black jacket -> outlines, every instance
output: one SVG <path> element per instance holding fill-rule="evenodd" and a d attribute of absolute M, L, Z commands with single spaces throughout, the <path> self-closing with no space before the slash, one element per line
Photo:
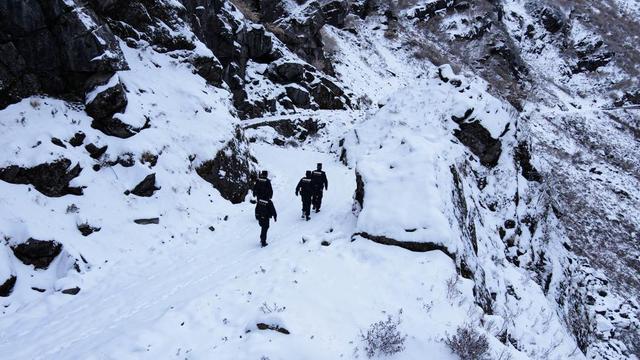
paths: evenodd
<path fill-rule="evenodd" d="M 312 179 L 307 177 L 303 177 L 299 182 L 295 191 L 296 197 L 299 193 L 303 198 L 307 197 L 311 197 L 313 192 L 312 183 Z"/>
<path fill-rule="evenodd" d="M 324 187 L 325 190 L 328 189 L 328 181 L 325 172 L 321 170 L 314 170 L 311 175 L 312 181 L 312 186 L 314 190 L 320 190 Z"/>
<path fill-rule="evenodd" d="M 273 191 L 271 183 L 268 178 L 258 178 L 255 183 L 252 190 L 254 196 L 259 199 L 266 199 L 270 200 L 273 195 Z"/>
<path fill-rule="evenodd" d="M 255 209 L 255 215 L 256 219 L 261 220 L 268 220 L 273 217 L 275 219 L 277 218 L 277 214 L 274 206 L 272 200 L 267 200 L 261 199 L 257 201 Z"/>

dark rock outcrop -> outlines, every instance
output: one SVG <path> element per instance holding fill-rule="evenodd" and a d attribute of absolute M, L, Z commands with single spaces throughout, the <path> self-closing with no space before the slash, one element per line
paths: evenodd
<path fill-rule="evenodd" d="M 160 189 L 160 187 L 156 187 L 156 179 L 155 172 L 151 174 L 146 176 L 140 183 L 135 186 L 133 190 L 130 191 L 131 194 L 142 197 L 149 197 L 153 195 L 155 191 Z"/>
<path fill-rule="evenodd" d="M 448 256 L 455 262 L 455 255 L 448 250 L 445 246 L 440 244 L 429 242 L 417 242 L 401 241 L 397 240 L 381 235 L 374 235 L 364 232 L 360 232 L 352 235 L 352 239 L 357 236 L 373 241 L 380 244 L 387 245 L 396 246 L 401 247 L 407 250 L 415 252 L 425 252 L 438 250 L 441 251 Z"/>
<path fill-rule="evenodd" d="M 296 107 L 300 108 L 305 109 L 309 107 L 310 99 L 309 93 L 305 90 L 298 87 L 290 86 L 285 87 L 286 93 L 289 98 Z"/>
<path fill-rule="evenodd" d="M 303 81 L 305 71 L 304 64 L 295 62 L 282 62 L 280 63 L 275 63 L 270 65 L 267 71 L 269 78 L 277 83 L 286 84 Z"/>
<path fill-rule="evenodd" d="M 63 158 L 50 163 L 41 164 L 31 168 L 25 168 L 15 165 L 0 169 L 0 180 L 15 184 L 29 184 L 34 186 L 38 191 L 47 196 L 54 197 L 58 197 L 70 194 L 73 195 L 82 195 L 82 188 L 78 187 L 70 187 L 69 182 L 80 174 L 82 169 L 78 164 L 71 169 L 71 160 Z"/>
<path fill-rule="evenodd" d="M 555 6 L 547 4 L 546 5 L 537 7 L 532 11 L 533 15 L 537 17 L 540 22 L 548 32 L 552 33 L 556 33 L 563 29 L 567 24 L 567 19 L 562 10 Z"/>
<path fill-rule="evenodd" d="M 324 45 L 320 31 L 326 22 L 326 17 L 323 10 L 318 1 L 309 1 L 300 12 L 301 13 L 280 20 L 278 24 L 282 30 L 279 39 L 285 43 L 291 51 L 295 53 L 309 63 L 314 65 L 319 70 L 331 75 L 333 74 L 333 69 L 330 62 L 326 59 L 323 48 Z"/>
<path fill-rule="evenodd" d="M 502 151 L 500 140 L 493 138 L 488 130 L 482 126 L 478 120 L 470 118 L 474 109 L 469 109 L 462 118 L 452 116 L 452 119 L 458 124 L 459 129 L 454 130 L 454 136 L 470 149 L 472 153 L 478 156 L 481 164 L 487 167 L 491 168 L 497 165 L 499 159 Z"/>
<path fill-rule="evenodd" d="M 324 14 L 326 23 L 336 27 L 340 28 L 344 27 L 346 17 L 349 13 L 349 2 L 344 0 L 332 0 L 327 2 L 322 5 L 322 10 Z"/>
<path fill-rule="evenodd" d="M 254 172 L 252 163 L 253 159 L 246 145 L 246 140 L 241 130 L 237 128 L 234 140 L 233 138 L 225 147 L 218 152 L 212 160 L 208 160 L 202 163 L 196 170 L 199 176 L 211 184 L 219 191 L 223 198 L 230 201 L 235 204 L 243 201 L 247 194 L 250 188 L 250 180 Z"/>
<path fill-rule="evenodd" d="M 362 179 L 362 176 L 356 170 L 356 189 L 354 194 L 354 198 L 361 208 L 364 206 L 365 188 L 364 183 Z"/>
<path fill-rule="evenodd" d="M 96 120 L 104 119 L 113 116 L 113 114 L 124 111 L 128 103 L 126 95 L 126 91 L 124 85 L 118 80 L 112 83 L 111 80 L 105 80 L 109 82 L 108 84 L 97 85 L 103 88 L 89 100 L 86 104 L 86 109 L 87 114 Z"/>
<path fill-rule="evenodd" d="M 8 0 L 0 2 L 0 109 L 29 95 L 40 93 L 79 99 L 84 95 L 85 83 L 93 74 L 125 70 L 127 66 L 117 40 L 108 26 L 101 22 L 91 9 L 73 1 L 54 0 L 50 1 L 24 0 Z"/>
<path fill-rule="evenodd" d="M 248 129 L 253 129 L 267 126 L 272 128 L 280 135 L 286 138 L 293 139 L 300 141 L 305 141 L 310 136 L 316 135 L 316 134 L 327 125 L 312 118 L 307 118 L 305 119 L 286 119 L 274 121 L 269 121 L 251 124 L 245 128 Z"/>
<path fill-rule="evenodd" d="M 12 294 L 17 279 L 15 275 L 12 275 L 1 284 L 0 285 L 0 297 L 7 297 Z"/>
<path fill-rule="evenodd" d="M 529 150 L 529 146 L 527 142 L 520 142 L 517 147 L 514 155 L 516 163 L 518 164 L 521 171 L 522 176 L 529 181 L 542 182 L 542 177 L 541 175 L 531 162 L 531 155 Z"/>
<path fill-rule="evenodd" d="M 24 243 L 11 247 L 14 254 L 20 261 L 26 265 L 33 265 L 37 269 L 47 269 L 51 262 L 62 252 L 62 245 L 56 241 L 52 240 L 39 240 L 30 238 Z"/>

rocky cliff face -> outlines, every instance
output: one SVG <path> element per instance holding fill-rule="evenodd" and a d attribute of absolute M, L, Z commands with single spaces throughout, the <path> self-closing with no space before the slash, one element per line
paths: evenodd
<path fill-rule="evenodd" d="M 633 45 L 640 30 L 640 10 L 635 2 L 620 0 L 569 2 L 511 0 L 489 1 L 435 0 L 394 1 L 138 0 L 8 0 L 0 3 L 0 106 L 5 154 L 0 160 L 0 179 L 12 186 L 28 185 L 20 195 L 38 202 L 72 199 L 64 215 L 88 208 L 102 190 L 117 199 L 112 205 L 138 208 L 141 218 L 126 219 L 126 226 L 162 224 L 162 213 L 140 204 L 141 197 L 158 204 L 183 201 L 193 193 L 209 200 L 211 183 L 223 199 L 236 203 L 245 200 L 256 165 L 240 119 L 358 109 L 381 112 L 341 134 L 342 160 L 357 168 L 358 237 L 420 251 L 441 249 L 456 262 L 460 274 L 474 281 L 474 298 L 486 314 L 499 316 L 506 323 L 498 339 L 535 358 L 542 349 L 516 340 L 528 326 L 543 334 L 541 317 L 532 325 L 514 315 L 525 312 L 522 297 L 534 296 L 552 316 L 553 328 L 571 333 L 554 355 L 571 356 L 570 343 L 592 358 L 630 358 L 638 353 L 638 325 L 640 201 L 638 49 Z M 15 287 L 41 289 L 35 282 L 23 285 L 17 270 L 27 265 L 50 273 L 38 275 L 37 283 L 72 278 L 72 283 L 56 284 L 56 290 L 71 290 L 82 284 L 77 275 L 89 269 L 72 237 L 101 235 L 121 223 L 107 221 L 108 208 L 97 208 L 63 226 L 51 236 L 5 225 L 0 268 L 0 296 L 10 296 Z M 425 184 L 403 180 L 426 176 L 433 192 L 423 199 L 427 209 L 421 218 L 400 211 L 393 221 L 378 216 L 388 200 L 388 185 L 398 183 L 397 208 L 411 208 Z M 273 126 L 280 144 L 309 136 L 306 122 L 284 120 L 278 123 L 258 122 L 247 127 Z M 400 95 L 409 101 L 387 98 L 402 86 L 417 88 Z M 421 173 L 427 161 L 434 174 Z M 115 184 L 103 180 L 115 175 Z M 18 207 L 18 197 L 8 201 Z"/>

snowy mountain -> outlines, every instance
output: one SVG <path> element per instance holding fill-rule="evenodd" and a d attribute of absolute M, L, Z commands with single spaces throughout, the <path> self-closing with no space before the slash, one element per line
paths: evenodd
<path fill-rule="evenodd" d="M 50 0 L 9 0 L 0 2 L 0 208 L 0 351 L 7 359 L 307 359 L 368 358 L 419 359 L 638 359 L 640 334 L 640 220 L 639 71 L 640 3 L 633 0 L 567 1 L 357 0 Z M 259 170 L 269 170 L 278 216 L 270 225 L 267 247 L 261 248 L 251 189 Z M 302 220 L 295 184 L 320 161 L 329 177 L 321 211 Z"/>

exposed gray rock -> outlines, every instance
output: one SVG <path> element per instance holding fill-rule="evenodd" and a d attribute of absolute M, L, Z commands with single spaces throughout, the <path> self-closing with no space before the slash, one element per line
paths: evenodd
<path fill-rule="evenodd" d="M 226 146 L 217 153 L 213 159 L 203 162 L 196 170 L 199 176 L 211 184 L 219 191 L 223 198 L 230 201 L 235 204 L 243 201 L 247 194 L 250 188 L 250 179 L 255 173 L 253 163 L 254 160 L 246 146 L 246 140 L 241 130 L 237 128 L 235 138 L 229 142 Z M 227 153 L 232 154 L 227 157 Z"/>
<path fill-rule="evenodd" d="M 285 87 L 286 93 L 296 107 L 305 109 L 309 107 L 310 101 L 310 97 L 309 93 L 305 90 L 300 88 L 301 87 L 290 86 Z"/>
<path fill-rule="evenodd" d="M 322 5 L 322 10 L 325 17 L 326 23 L 341 29 L 345 25 L 345 21 L 346 17 L 349 13 L 349 2 L 345 0 L 332 0 L 327 2 Z"/>
<path fill-rule="evenodd" d="M 482 126 L 480 122 L 470 117 L 474 109 L 470 109 L 460 118 L 452 115 L 452 120 L 458 124 L 459 129 L 454 130 L 454 136 L 470 149 L 472 153 L 478 156 L 481 164 L 490 168 L 496 166 L 502 152 L 500 140 L 492 138 L 490 132 Z"/>
<path fill-rule="evenodd" d="M 0 285 L 0 297 L 8 297 L 12 292 L 14 288 L 17 278 L 15 275 L 12 275 L 1 284 Z"/>
<path fill-rule="evenodd" d="M 304 80 L 305 69 L 303 64 L 295 62 L 284 62 L 280 63 L 275 63 L 270 65 L 267 71 L 267 74 L 271 80 L 283 84 L 293 83 L 296 82 L 300 82 Z"/>
<path fill-rule="evenodd" d="M 159 224 L 159 218 L 157 217 L 153 218 L 146 218 L 136 219 L 133 221 L 137 224 L 144 225 L 156 224 Z"/>
<path fill-rule="evenodd" d="M 70 187 L 69 182 L 80 174 L 82 169 L 78 164 L 71 169 L 71 160 L 63 158 L 50 163 L 41 164 L 31 168 L 25 168 L 15 165 L 0 169 L 0 180 L 15 184 L 29 184 L 34 186 L 38 191 L 47 196 L 54 197 L 58 197 L 69 194 L 74 195 L 82 195 L 82 188 L 78 187 Z"/>
<path fill-rule="evenodd" d="M 117 40 L 108 27 L 99 20 L 90 8 L 80 6 L 73 1 L 54 0 L 45 2 L 34 0 L 7 0 L 0 2 L 0 31 L 2 35 L 0 57 L 0 109 L 26 96 L 41 92 L 57 96 L 66 96 L 77 99 L 84 94 L 84 84 L 93 74 L 128 69 Z"/>
<path fill-rule="evenodd" d="M 88 115 L 98 121 L 113 116 L 115 113 L 124 112 L 128 102 L 127 100 L 125 86 L 118 80 L 112 85 L 102 90 L 87 102 L 85 109 Z"/>
<path fill-rule="evenodd" d="M 153 195 L 155 191 L 161 189 L 158 187 L 156 187 L 156 180 L 155 173 L 146 176 L 140 183 L 136 185 L 134 189 L 130 191 L 131 194 L 143 197 L 149 197 Z"/>
<path fill-rule="evenodd" d="M 71 288 L 65 289 L 61 291 L 63 294 L 72 295 L 77 295 L 80 291 L 81 289 L 78 287 L 75 287 Z"/>
<path fill-rule="evenodd" d="M 56 241 L 52 240 L 40 240 L 29 238 L 26 242 L 11 247 L 14 254 L 20 261 L 26 265 L 33 265 L 37 269 L 47 269 L 51 262 L 62 252 L 62 245 Z"/>
<path fill-rule="evenodd" d="M 101 230 L 101 228 L 92 226 L 86 223 L 81 224 L 77 225 L 77 228 L 84 237 L 88 236 L 93 233 Z"/>

